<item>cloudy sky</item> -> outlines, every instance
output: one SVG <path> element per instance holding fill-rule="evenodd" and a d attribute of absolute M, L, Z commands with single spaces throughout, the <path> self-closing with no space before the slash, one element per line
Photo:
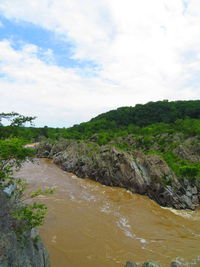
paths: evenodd
<path fill-rule="evenodd" d="M 200 0 L 31 0 L 0 0 L 0 112 L 6 112 L 15 111 L 25 115 L 37 116 L 36 125 L 41 126 L 67 127 L 80 122 L 88 120 L 100 113 L 122 106 L 133 106 L 138 103 L 167 99 L 172 100 L 199 99 L 200 93 Z"/>

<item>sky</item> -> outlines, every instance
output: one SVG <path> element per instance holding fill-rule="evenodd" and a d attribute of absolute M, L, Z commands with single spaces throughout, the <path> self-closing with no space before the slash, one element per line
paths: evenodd
<path fill-rule="evenodd" d="M 200 0 L 76 0 L 0 0 L 0 112 L 9 112 L 14 111 L 24 115 L 37 116 L 35 126 L 68 127 L 81 122 L 87 121 L 99 114 L 123 106 L 132 106 L 158 100 L 184 100 L 199 99 L 200 93 Z"/>

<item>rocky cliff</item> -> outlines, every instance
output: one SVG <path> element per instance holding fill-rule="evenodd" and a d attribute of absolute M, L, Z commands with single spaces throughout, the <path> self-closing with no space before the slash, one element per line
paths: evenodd
<path fill-rule="evenodd" d="M 111 145 L 99 146 L 93 142 L 79 142 L 63 140 L 64 141 L 53 142 L 51 143 L 47 141 L 43 143 L 37 148 L 38 157 L 48 157 L 53 159 L 54 163 L 60 165 L 62 169 L 73 173 L 82 178 L 89 178 L 109 186 L 116 186 L 128 189 L 132 192 L 146 195 L 161 205 L 178 209 L 195 209 L 195 206 L 199 204 L 200 188 L 200 179 L 179 179 L 160 155 L 152 154 L 146 154 L 141 151 L 135 150 L 125 151 L 117 148 Z M 176 149 L 176 153 L 182 153 L 181 147 Z"/>
<path fill-rule="evenodd" d="M 50 266 L 48 254 L 42 243 L 38 238 L 37 230 L 33 229 L 30 231 L 22 231 L 22 223 L 14 218 L 11 214 L 13 209 L 15 209 L 17 204 L 14 200 L 8 197 L 5 193 L 0 190 L 0 204 L 1 202 L 0 211 L 0 266 L 3 267 L 48 267 Z"/>

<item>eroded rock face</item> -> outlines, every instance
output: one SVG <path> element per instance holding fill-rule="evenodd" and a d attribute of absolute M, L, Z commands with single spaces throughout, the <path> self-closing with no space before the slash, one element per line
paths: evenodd
<path fill-rule="evenodd" d="M 38 149 L 38 155 L 42 157 L 47 157 L 52 158 L 55 163 L 61 166 L 61 168 L 67 171 L 75 173 L 79 177 L 92 179 L 106 185 L 112 186 L 116 186 L 128 189 L 132 192 L 147 195 L 158 203 L 163 206 L 173 207 L 177 209 L 194 209 L 195 205 L 199 204 L 200 184 L 193 184 L 192 180 L 183 181 L 179 181 L 163 159 L 158 155 L 146 155 L 140 151 L 124 152 L 112 146 L 107 145 L 99 147 L 97 144 L 93 143 L 62 141 L 51 145 L 47 144 L 42 144 Z"/>
<path fill-rule="evenodd" d="M 3 267 L 50 267 L 50 264 L 47 250 L 43 246 L 42 242 L 37 240 L 37 236 L 38 234 L 36 230 L 28 231 L 21 233 L 19 231 L 20 226 L 16 220 L 10 215 L 12 209 L 14 209 L 16 204 L 10 199 L 6 196 L 7 195 L 0 190 L 0 204 L 1 202 L 0 211 L 0 266 Z"/>

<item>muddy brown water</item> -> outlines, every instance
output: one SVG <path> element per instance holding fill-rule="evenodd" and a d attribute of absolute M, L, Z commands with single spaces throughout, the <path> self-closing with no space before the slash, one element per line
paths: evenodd
<path fill-rule="evenodd" d="M 107 187 L 95 182 L 78 178 L 75 175 L 65 172 L 48 160 L 44 159 L 36 160 L 34 164 L 30 162 L 25 163 L 23 167 L 17 175 L 26 179 L 30 185 L 29 189 L 34 191 L 39 188 L 56 187 L 56 192 L 52 195 L 39 197 L 39 201 L 45 203 L 48 207 L 48 213 L 45 223 L 40 229 L 42 239 L 50 253 L 52 267 L 123 267 L 126 261 L 131 260 L 137 262 L 139 265 L 145 261 L 151 259 L 160 262 L 164 266 L 168 266 L 171 261 L 176 259 L 183 263 L 183 266 L 200 266 L 200 208 L 194 212 L 190 211 L 178 211 L 162 208 L 154 202 L 146 197 L 131 193 L 123 189 L 111 187 Z"/>

